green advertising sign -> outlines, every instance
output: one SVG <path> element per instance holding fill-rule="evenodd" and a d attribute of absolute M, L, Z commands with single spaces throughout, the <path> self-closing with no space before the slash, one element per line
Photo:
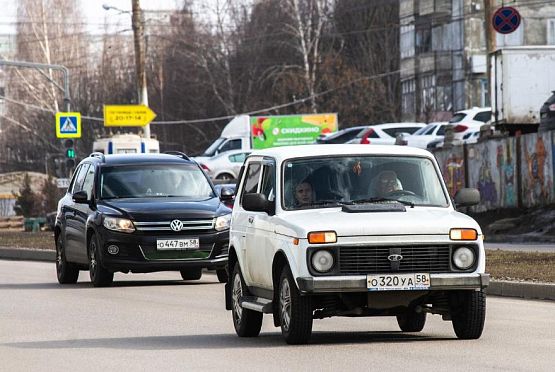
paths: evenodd
<path fill-rule="evenodd" d="M 298 145 L 309 144 L 314 143 L 320 134 L 327 134 L 336 132 L 338 127 L 337 118 L 337 114 L 308 114 L 306 115 L 261 116 L 250 118 L 251 135 L 252 145 L 253 149 L 263 149 L 272 147 Z"/>

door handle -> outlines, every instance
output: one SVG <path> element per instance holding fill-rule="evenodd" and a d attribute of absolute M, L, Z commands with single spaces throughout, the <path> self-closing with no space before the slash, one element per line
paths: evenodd
<path fill-rule="evenodd" d="M 249 224 L 252 224 L 254 220 L 254 217 L 253 216 L 249 216 L 248 219 Z"/>

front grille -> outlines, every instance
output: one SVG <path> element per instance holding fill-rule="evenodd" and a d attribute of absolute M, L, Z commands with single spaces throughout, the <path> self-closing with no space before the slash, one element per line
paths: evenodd
<path fill-rule="evenodd" d="M 176 232 L 178 233 L 182 231 L 190 232 L 210 230 L 213 230 L 214 228 L 215 219 L 205 219 L 201 220 L 181 220 L 183 226 L 181 230 Z M 173 231 L 170 227 L 171 221 L 163 221 L 141 222 L 138 221 L 133 223 L 137 230 L 142 232 L 151 231 Z"/>
<path fill-rule="evenodd" d="M 341 274 L 349 274 L 353 275 L 360 274 L 385 273 L 408 272 L 423 272 L 432 273 L 447 272 L 451 271 L 450 267 L 451 247 L 448 245 L 439 245 L 427 246 L 375 246 L 347 247 L 343 246 L 337 247 L 338 251 L 339 270 Z M 391 254 L 400 254 L 403 259 L 393 264 L 388 258 Z"/>

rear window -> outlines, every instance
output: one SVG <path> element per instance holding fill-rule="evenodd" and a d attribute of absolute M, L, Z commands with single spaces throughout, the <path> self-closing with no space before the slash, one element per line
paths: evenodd
<path fill-rule="evenodd" d="M 382 129 L 387 134 L 392 137 L 396 137 L 397 134 L 402 133 L 407 133 L 412 134 L 421 128 L 419 127 L 398 127 L 394 128 Z"/>
<path fill-rule="evenodd" d="M 456 123 L 462 121 L 466 116 L 466 114 L 462 113 L 458 113 L 454 115 L 449 122 L 450 123 Z"/>
<path fill-rule="evenodd" d="M 488 122 L 491 118 L 492 113 L 488 111 L 489 112 L 481 112 L 477 114 L 474 116 L 474 120 L 484 122 L 484 123 Z"/>

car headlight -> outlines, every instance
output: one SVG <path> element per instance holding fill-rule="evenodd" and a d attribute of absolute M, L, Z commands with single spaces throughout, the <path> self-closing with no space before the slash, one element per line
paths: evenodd
<path fill-rule="evenodd" d="M 108 229 L 111 230 L 120 232 L 131 233 L 135 231 L 135 228 L 132 221 L 128 219 L 123 218 L 111 217 L 105 217 L 103 221 L 103 226 Z"/>
<path fill-rule="evenodd" d="M 467 247 L 461 247 L 457 248 L 453 254 L 453 262 L 458 269 L 465 270 L 469 268 L 474 264 L 475 260 L 475 254 L 473 250 Z"/>
<path fill-rule="evenodd" d="M 318 250 L 313 254 L 311 259 L 313 268 L 317 271 L 322 273 L 331 270 L 334 264 L 333 255 L 329 251 L 325 250 Z"/>
<path fill-rule="evenodd" d="M 216 218 L 215 223 L 215 229 L 218 231 L 229 229 L 230 225 L 231 218 L 231 214 L 225 214 L 227 215 L 220 216 Z"/>

